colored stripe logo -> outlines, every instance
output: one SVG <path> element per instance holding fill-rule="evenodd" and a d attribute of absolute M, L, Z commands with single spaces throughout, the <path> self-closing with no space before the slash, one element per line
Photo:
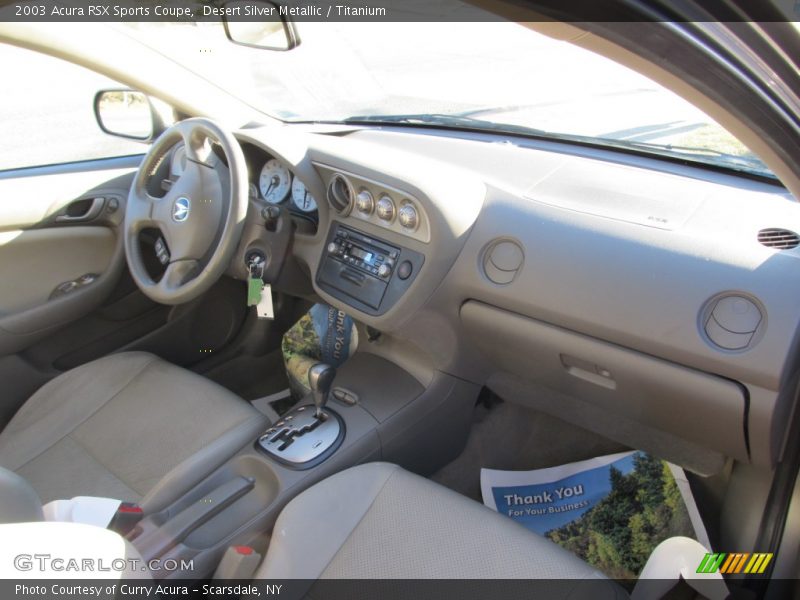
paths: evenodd
<path fill-rule="evenodd" d="M 740 573 L 751 574 L 763 574 L 773 557 L 773 553 L 707 553 L 703 559 L 695 572 L 705 574 L 718 572 L 724 574 L 736 574 Z"/>

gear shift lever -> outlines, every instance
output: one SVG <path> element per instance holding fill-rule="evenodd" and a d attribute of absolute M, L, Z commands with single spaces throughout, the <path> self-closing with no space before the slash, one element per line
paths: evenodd
<path fill-rule="evenodd" d="M 324 409 L 336 374 L 336 369 L 325 363 L 316 363 L 309 369 L 308 380 L 313 396 L 316 411 L 310 410 L 307 404 L 294 409 L 258 438 L 258 448 L 278 461 L 301 468 L 310 468 L 325 460 L 334 453 L 343 441 L 345 432 L 343 420 L 334 409 Z"/>
<path fill-rule="evenodd" d="M 336 374 L 336 369 L 328 364 L 322 363 L 317 363 L 310 368 L 308 376 L 309 385 L 311 389 L 316 410 L 316 418 L 323 419 L 323 409 L 327 401 L 330 389 Z"/>

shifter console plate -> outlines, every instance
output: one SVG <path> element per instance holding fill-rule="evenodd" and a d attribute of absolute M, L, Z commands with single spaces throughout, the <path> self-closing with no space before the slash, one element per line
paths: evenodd
<path fill-rule="evenodd" d="M 283 417 L 256 440 L 256 447 L 277 461 L 287 466 L 301 470 L 311 468 L 319 464 L 335 452 L 343 440 L 345 432 L 344 424 L 340 416 L 329 408 L 323 409 L 323 419 L 316 418 L 314 405 L 305 405 L 294 409 Z"/>

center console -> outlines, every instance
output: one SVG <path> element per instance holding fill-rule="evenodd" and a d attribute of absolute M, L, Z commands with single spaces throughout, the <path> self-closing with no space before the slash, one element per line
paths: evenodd
<path fill-rule="evenodd" d="M 158 558 L 162 566 L 192 560 L 192 569 L 151 573 L 155 579 L 201 579 L 211 576 L 229 546 L 247 545 L 264 554 L 275 522 L 284 506 L 305 489 L 328 476 L 361 463 L 385 460 L 422 474 L 430 474 L 457 456 L 466 440 L 478 386 L 440 372 L 425 386 L 396 364 L 363 350 L 353 355 L 337 372 L 325 365 L 314 365 L 309 375 L 312 393 L 255 439 L 217 467 L 205 479 L 166 508 L 145 516 L 127 536 L 146 562 Z"/>
<path fill-rule="evenodd" d="M 324 252 L 316 277 L 317 285 L 332 296 L 370 315 L 381 315 L 388 311 L 406 291 L 413 282 L 423 265 L 424 256 L 417 252 L 366 234 L 335 221 L 329 231 Z"/>

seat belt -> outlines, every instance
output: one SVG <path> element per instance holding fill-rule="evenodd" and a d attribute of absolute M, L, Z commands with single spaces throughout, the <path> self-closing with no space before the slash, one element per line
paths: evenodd
<path fill-rule="evenodd" d="M 109 529 L 124 537 L 134 529 L 144 515 L 142 508 L 138 504 L 129 502 L 121 502 L 107 527 Z"/>

